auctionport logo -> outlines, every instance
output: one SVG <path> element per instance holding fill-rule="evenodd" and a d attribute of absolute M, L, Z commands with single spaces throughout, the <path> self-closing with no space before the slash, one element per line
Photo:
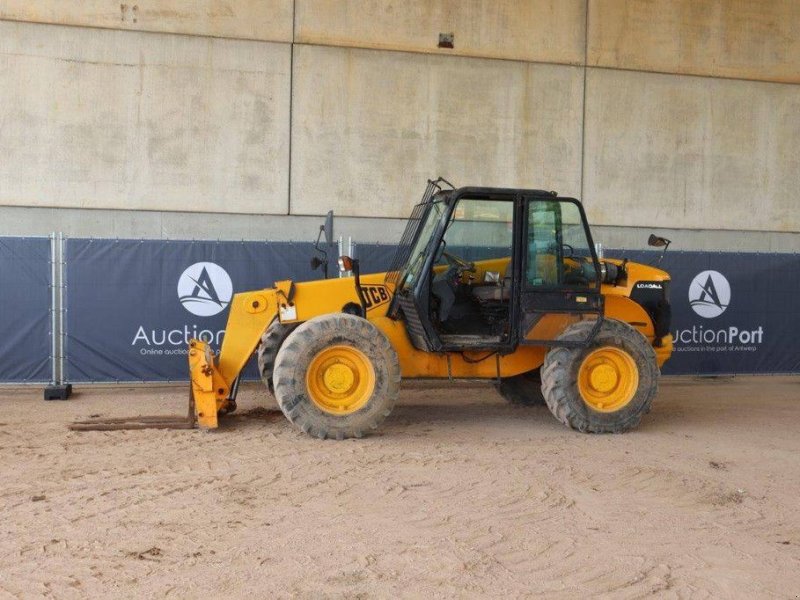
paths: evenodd
<path fill-rule="evenodd" d="M 731 290 L 729 282 L 721 273 L 711 270 L 701 272 L 695 276 L 690 285 L 688 294 L 690 304 L 695 313 L 704 318 L 715 318 L 724 313 L 730 303 L 731 295 Z"/>
<path fill-rule="evenodd" d="M 746 326 L 740 324 L 717 328 L 712 326 L 696 325 L 674 331 L 675 352 L 687 352 L 691 351 L 706 352 L 756 351 L 764 342 L 765 331 L 763 324 L 751 323 Z M 690 283 L 688 293 L 689 304 L 696 314 L 706 319 L 716 318 L 727 310 L 731 299 L 731 288 L 727 279 L 719 271 L 707 270 L 697 274 Z"/>
<path fill-rule="evenodd" d="M 216 315 L 225 309 L 230 303 L 233 293 L 233 288 L 231 279 L 225 270 L 217 264 L 209 262 L 198 262 L 187 268 L 179 278 L 177 289 L 179 299 L 186 310 L 195 315 L 205 317 Z"/>

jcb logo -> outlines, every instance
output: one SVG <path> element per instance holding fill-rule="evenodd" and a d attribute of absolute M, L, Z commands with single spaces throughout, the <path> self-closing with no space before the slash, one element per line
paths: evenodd
<path fill-rule="evenodd" d="M 366 302 L 366 306 L 368 310 L 375 307 L 383 304 L 389 301 L 390 297 L 387 288 L 381 285 L 371 285 L 367 286 L 360 286 Z"/>

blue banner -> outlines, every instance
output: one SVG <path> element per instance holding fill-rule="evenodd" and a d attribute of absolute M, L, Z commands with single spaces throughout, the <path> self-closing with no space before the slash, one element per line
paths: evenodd
<path fill-rule="evenodd" d="M 66 245 L 66 382 L 163 381 L 186 380 L 186 341 L 194 336 L 210 340 L 218 348 L 222 340 L 231 296 L 234 292 L 270 286 L 277 279 L 307 280 L 322 277 L 321 271 L 312 270 L 308 261 L 314 254 L 311 243 L 142 241 L 70 239 Z M 722 253 L 670 251 L 659 266 L 671 274 L 672 327 L 676 349 L 663 374 L 697 374 L 800 373 L 800 356 L 796 341 L 800 328 L 800 256 L 792 254 Z M 42 238 L 0 238 L 0 382 L 45 382 L 50 380 L 51 362 L 50 304 L 51 300 L 50 240 Z M 357 244 L 363 273 L 386 270 L 394 252 L 394 245 Z M 623 257 L 646 264 L 658 261 L 658 252 L 609 250 L 606 256 Z M 248 379 L 258 377 L 252 363 L 245 372 Z"/>
<path fill-rule="evenodd" d="M 50 240 L 46 238 L 0 238 L 0 382 L 18 383 L 47 382 L 51 379 L 51 324 L 50 319 L 51 289 L 51 275 Z"/>
<path fill-rule="evenodd" d="M 67 315 L 66 332 L 67 382 L 160 381 L 187 380 L 186 346 L 191 337 L 210 341 L 217 350 L 221 344 L 232 294 L 242 291 L 271 287 L 274 281 L 284 279 L 300 281 L 322 277 L 321 271 L 312 271 L 309 260 L 314 254 L 311 243 L 223 242 L 144 240 L 112 240 L 68 239 L 66 245 L 66 295 Z M 257 371 L 252 360 L 245 373 L 247 379 L 257 379 Z"/>
<path fill-rule="evenodd" d="M 311 243 L 141 241 L 72 239 L 67 241 L 66 335 L 67 381 L 183 381 L 187 378 L 186 342 L 193 337 L 210 340 L 217 349 L 221 344 L 231 296 L 236 292 L 272 286 L 279 279 L 306 280 L 320 278 L 323 272 L 312 270 L 308 261 L 314 254 Z M 800 318 L 800 257 L 790 254 L 667 252 L 660 267 L 671 274 L 672 331 L 676 349 L 663 374 L 799 373 L 800 355 L 796 349 Z M 37 318 L 13 319 L 39 328 L 33 336 L 40 346 L 37 370 L 16 367 L 17 355 L 1 364 L 15 368 L 15 376 L 47 373 L 47 344 L 46 293 L 39 292 L 46 304 L 37 306 Z M 394 253 L 394 245 L 357 244 L 357 253 L 363 273 L 385 271 Z M 658 252 L 610 250 L 606 254 L 652 265 L 658 261 Z M 43 243 L 38 264 L 38 279 L 41 290 L 47 290 L 47 240 L 34 240 Z M 27 294 L 15 289 L 16 298 L 2 305 L 20 305 Z M 19 344 L 32 336 L 12 332 L 9 336 Z M 245 376 L 254 380 L 258 376 L 251 362 Z"/>
<path fill-rule="evenodd" d="M 661 267 L 671 274 L 672 331 L 675 345 L 673 356 L 665 365 L 664 374 L 784 374 L 800 373 L 800 353 L 797 340 L 800 331 L 800 256 L 795 254 L 720 253 L 708 252 L 667 252 Z M 645 256 L 627 252 L 632 260 L 652 260 L 656 253 L 648 252 Z"/>

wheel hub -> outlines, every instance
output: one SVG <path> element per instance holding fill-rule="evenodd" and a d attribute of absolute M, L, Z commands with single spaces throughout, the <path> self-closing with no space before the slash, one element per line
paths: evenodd
<path fill-rule="evenodd" d="M 581 364 L 578 375 L 578 388 L 582 398 L 589 407 L 600 412 L 614 412 L 626 407 L 634 397 L 638 389 L 639 379 L 638 368 L 632 356 L 622 348 L 611 346 L 606 346 L 594 350 L 587 355 Z"/>
<path fill-rule="evenodd" d="M 322 349 L 312 358 L 306 373 L 306 386 L 310 399 L 317 407 L 326 412 L 341 416 L 350 414 L 362 408 L 368 401 L 375 389 L 375 373 L 371 360 L 362 352 L 353 346 L 337 345 Z"/>
<path fill-rule="evenodd" d="M 348 365 L 341 363 L 334 363 L 326 368 L 323 377 L 323 381 L 329 392 L 336 394 L 345 393 L 351 389 L 356 379 L 356 375 Z"/>
<path fill-rule="evenodd" d="M 614 389 L 618 382 L 619 377 L 617 371 L 611 366 L 607 364 L 601 364 L 591 368 L 589 376 L 589 381 L 592 388 L 598 392 L 607 393 Z"/>

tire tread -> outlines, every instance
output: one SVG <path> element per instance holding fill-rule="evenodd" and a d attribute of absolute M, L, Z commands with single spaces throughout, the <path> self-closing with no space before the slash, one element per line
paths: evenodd
<path fill-rule="evenodd" d="M 330 438 L 340 440 L 353 437 L 360 438 L 367 431 L 377 430 L 382 422 L 391 413 L 399 393 L 400 369 L 398 357 L 387 337 L 372 323 L 358 316 L 342 313 L 337 313 L 317 317 L 305 322 L 289 333 L 277 354 L 273 374 L 275 396 L 279 406 L 288 420 L 306 433 L 321 439 Z M 365 406 L 351 414 L 340 416 L 327 413 L 316 406 L 308 396 L 305 380 L 305 373 L 312 356 L 327 345 L 342 344 L 352 345 L 360 350 L 372 361 L 376 377 L 375 392 Z"/>
<path fill-rule="evenodd" d="M 546 404 L 556 419 L 574 430 L 591 433 L 621 433 L 634 428 L 639 424 L 643 415 L 650 411 L 651 403 L 657 392 L 659 373 L 654 350 L 645 337 L 626 323 L 613 319 L 604 319 L 599 332 L 589 348 L 579 348 L 555 347 L 546 354 L 542 371 L 542 390 Z M 577 388 L 577 374 L 580 363 L 586 353 L 601 345 L 612 345 L 625 349 L 635 359 L 639 373 L 640 385 L 631 405 L 613 413 L 601 413 L 591 410 L 583 401 Z M 594 326 L 596 321 L 582 321 L 571 326 L 558 338 L 563 341 L 579 341 L 585 338 Z"/>

